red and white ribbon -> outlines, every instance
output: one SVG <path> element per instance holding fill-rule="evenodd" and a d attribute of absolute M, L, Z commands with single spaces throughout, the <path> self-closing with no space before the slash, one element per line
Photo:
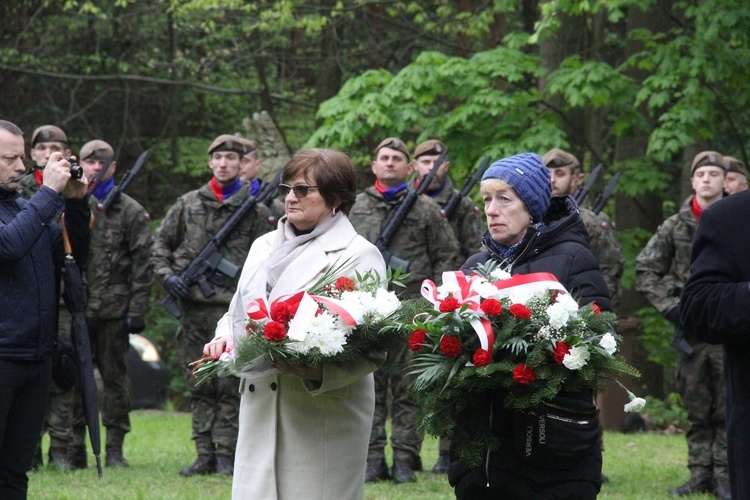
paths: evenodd
<path fill-rule="evenodd" d="M 549 290 L 557 290 L 562 293 L 568 293 L 564 286 L 563 286 L 552 273 L 540 272 L 538 273 L 522 274 L 518 274 L 504 280 L 496 281 L 492 283 L 499 291 L 496 297 L 499 299 L 509 297 L 513 294 L 519 292 L 530 295 L 535 293 L 542 292 Z"/>
<path fill-rule="evenodd" d="M 462 271 L 443 272 L 443 286 L 448 285 L 452 291 L 452 296 L 462 305 L 468 305 L 468 309 L 475 312 L 479 311 L 481 298 L 475 287 L 485 280 L 477 275 L 466 276 Z M 470 320 L 470 324 L 478 336 L 481 348 L 491 352 L 494 341 L 494 334 L 490 322 L 484 317 L 477 315 Z M 442 300 L 438 298 L 437 286 L 430 280 L 424 280 L 421 289 L 422 296 L 432 303 L 435 309 L 439 310 Z M 472 366 L 471 362 L 466 365 Z"/>

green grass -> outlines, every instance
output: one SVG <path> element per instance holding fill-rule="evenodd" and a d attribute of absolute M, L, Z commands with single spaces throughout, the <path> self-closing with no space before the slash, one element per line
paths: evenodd
<path fill-rule="evenodd" d="M 83 471 L 61 472 L 44 467 L 40 471 L 30 474 L 29 499 L 158 499 L 231 498 L 231 478 L 212 476 L 183 478 L 178 475 L 179 470 L 195 459 L 194 445 L 190 438 L 190 416 L 186 413 L 147 411 L 136 411 L 131 414 L 133 432 L 126 437 L 125 454 L 131 465 L 129 469 L 104 469 L 104 478 L 99 480 L 93 466 L 93 455 L 89 455 L 89 468 Z M 686 467 L 687 451 L 684 435 L 664 435 L 652 433 L 627 435 L 607 432 L 605 436 L 604 473 L 609 479 L 599 497 L 603 499 L 663 499 L 672 498 L 666 491 L 688 479 L 688 471 Z M 445 475 L 435 475 L 429 472 L 437 457 L 437 441 L 427 436 L 422 451 L 422 457 L 426 471 L 418 474 L 418 482 L 396 486 L 389 482 L 365 485 L 365 500 L 428 499 L 451 499 L 453 495 Z M 696 500 L 714 498 L 710 494 L 690 497 Z M 45 437 L 44 450 L 49 445 Z"/>

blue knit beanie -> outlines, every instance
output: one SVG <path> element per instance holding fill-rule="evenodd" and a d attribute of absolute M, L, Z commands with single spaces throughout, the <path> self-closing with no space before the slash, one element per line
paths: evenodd
<path fill-rule="evenodd" d="M 498 179 L 504 181 L 511 186 L 527 207 L 534 222 L 542 222 L 549 208 L 551 193 L 551 180 L 549 170 L 538 155 L 531 153 L 523 153 L 496 161 L 483 174 L 482 180 L 491 179 Z"/>

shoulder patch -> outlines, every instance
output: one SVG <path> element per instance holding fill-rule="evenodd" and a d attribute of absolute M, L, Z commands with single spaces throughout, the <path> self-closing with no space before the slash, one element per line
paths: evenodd
<path fill-rule="evenodd" d="M 151 221 L 151 218 L 149 213 L 148 212 L 144 212 L 144 217 L 146 221 Z"/>
<path fill-rule="evenodd" d="M 610 226 L 609 225 L 607 221 L 601 221 L 600 223 L 600 227 L 605 230 L 609 229 Z"/>

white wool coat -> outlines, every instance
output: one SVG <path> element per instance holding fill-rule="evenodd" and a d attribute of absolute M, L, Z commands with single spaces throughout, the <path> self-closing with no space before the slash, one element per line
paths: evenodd
<path fill-rule="evenodd" d="M 233 498 L 258 500 L 265 499 L 295 500 L 300 499 L 361 499 L 363 495 L 364 473 L 374 407 L 373 365 L 363 360 L 339 365 L 324 365 L 322 384 L 318 385 L 274 370 L 259 374 L 242 374 L 240 386 L 241 397 L 239 430 L 232 490 Z M 218 323 L 216 336 L 238 334 L 242 331 L 247 305 L 252 299 L 265 296 L 270 301 L 281 295 L 309 288 L 338 260 L 339 264 L 349 258 L 357 258 L 356 269 L 361 273 L 373 269 L 385 277 L 385 264 L 379 251 L 356 232 L 346 217 L 341 217 L 331 229 L 306 243 L 302 252 L 282 273 L 273 289 L 267 294 L 265 266 L 260 264 L 270 255 L 277 231 L 263 236 L 254 242 L 244 266 L 237 290 L 228 312 Z"/>

